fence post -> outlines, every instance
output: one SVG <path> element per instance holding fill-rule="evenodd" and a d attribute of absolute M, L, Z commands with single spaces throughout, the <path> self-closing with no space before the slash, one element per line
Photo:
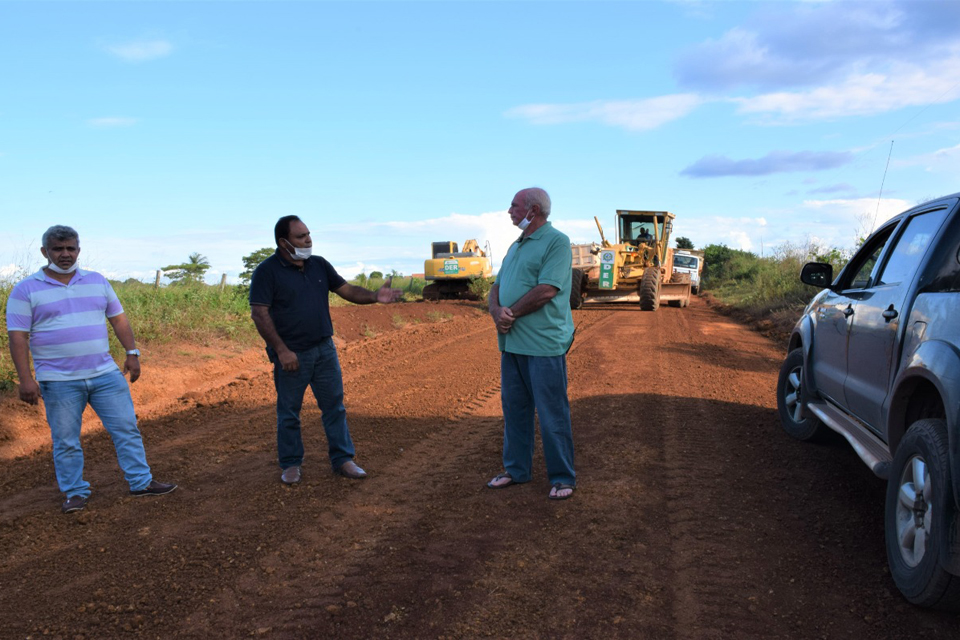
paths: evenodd
<path fill-rule="evenodd" d="M 221 277 L 219 288 L 222 292 L 225 288 L 227 279 L 227 274 L 223 273 Z"/>
<path fill-rule="evenodd" d="M 156 273 L 155 283 L 154 287 L 159 289 L 162 272 L 161 270 L 157 270 Z"/>

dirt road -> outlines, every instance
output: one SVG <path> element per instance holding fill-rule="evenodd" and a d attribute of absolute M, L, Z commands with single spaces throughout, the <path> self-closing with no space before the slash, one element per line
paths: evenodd
<path fill-rule="evenodd" d="M 663 308 L 654 314 L 623 307 L 592 307 L 576 312 L 577 338 L 568 360 L 579 488 L 571 501 L 549 502 L 541 454 L 536 454 L 534 482 L 496 492 L 483 486 L 500 469 L 499 356 L 492 324 L 482 311 L 465 303 L 416 304 L 336 310 L 350 426 L 368 480 L 352 481 L 331 475 L 316 407 L 305 411 L 307 457 L 301 486 L 283 487 L 276 464 L 272 381 L 260 353 L 215 349 L 145 354 L 144 378 L 134 386 L 150 462 L 158 479 L 180 482 L 176 493 L 157 499 L 129 498 L 108 437 L 94 427 L 85 438 L 86 474 L 95 492 L 85 512 L 61 516 L 49 446 L 27 454 L 19 443 L 44 441 L 41 413 L 7 398 L 0 409 L 0 604 L 2 637 L 393 638 L 767 638 L 956 637 L 957 617 L 913 608 L 899 597 L 885 569 L 882 520 L 883 486 L 841 441 L 817 446 L 793 442 L 779 430 L 773 393 L 782 347 L 696 301 L 687 309 Z"/>

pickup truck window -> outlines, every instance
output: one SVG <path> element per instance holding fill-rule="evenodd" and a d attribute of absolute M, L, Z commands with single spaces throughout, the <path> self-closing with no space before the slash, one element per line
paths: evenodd
<path fill-rule="evenodd" d="M 841 287 L 844 289 L 859 289 L 866 288 L 870 283 L 870 276 L 886 244 L 896 225 L 892 224 L 872 238 L 853 258 L 852 271 L 853 276 L 849 279 L 849 284 Z"/>
<path fill-rule="evenodd" d="M 908 220 L 906 227 L 896 243 L 878 279 L 877 284 L 896 284 L 910 279 L 915 272 L 926 250 L 943 220 L 944 210 L 915 215 Z"/>

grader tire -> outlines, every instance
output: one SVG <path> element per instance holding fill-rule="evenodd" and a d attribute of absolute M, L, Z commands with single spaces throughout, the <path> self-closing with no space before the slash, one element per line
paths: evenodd
<path fill-rule="evenodd" d="M 570 296 L 570 307 L 574 310 L 581 308 L 583 301 L 582 295 L 583 275 L 581 271 L 573 269 Z"/>
<path fill-rule="evenodd" d="M 656 267 L 652 267 L 645 270 L 638 288 L 638 292 L 640 300 L 640 309 L 646 311 L 655 311 L 659 308 L 660 276 L 661 278 L 660 269 Z"/>

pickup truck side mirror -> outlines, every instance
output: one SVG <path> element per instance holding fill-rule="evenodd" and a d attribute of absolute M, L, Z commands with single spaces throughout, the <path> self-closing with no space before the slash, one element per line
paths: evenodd
<path fill-rule="evenodd" d="M 831 264 L 812 262 L 804 265 L 801 271 L 800 279 L 803 283 L 820 288 L 830 288 L 833 281 L 833 268 Z"/>

